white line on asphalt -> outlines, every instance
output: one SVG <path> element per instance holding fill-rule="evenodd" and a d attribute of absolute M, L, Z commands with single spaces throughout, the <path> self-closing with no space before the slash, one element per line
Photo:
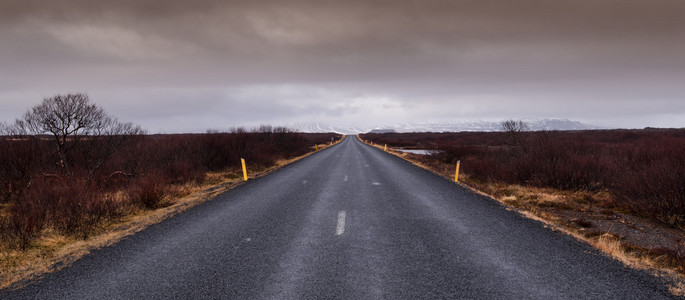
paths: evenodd
<path fill-rule="evenodd" d="M 341 211 L 338 213 L 337 226 L 336 231 L 336 235 L 341 235 L 344 233 L 345 227 L 345 223 L 346 213 L 345 211 Z"/>
<path fill-rule="evenodd" d="M 382 184 L 378 182 L 373 182 L 372 185 L 380 186 Z"/>
<path fill-rule="evenodd" d="M 348 180 L 348 175 L 345 175 L 344 178 L 344 182 L 347 182 Z"/>

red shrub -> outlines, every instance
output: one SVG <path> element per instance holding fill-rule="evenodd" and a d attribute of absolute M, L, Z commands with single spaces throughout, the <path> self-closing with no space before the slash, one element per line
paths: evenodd
<path fill-rule="evenodd" d="M 610 158 L 604 155 L 601 145 L 583 140 L 581 137 L 569 138 L 565 135 L 545 133 L 537 133 L 533 139 L 528 141 L 525 154 L 521 158 L 521 163 L 526 164 L 528 169 L 528 182 L 536 186 L 549 187 L 566 190 L 598 191 L 606 188 L 612 173 Z M 517 168 L 521 171 L 521 165 Z"/>
<path fill-rule="evenodd" d="M 31 197 L 14 203 L 10 208 L 6 215 L 0 219 L 0 229 L 2 233 L 3 240 L 8 242 L 23 250 L 25 250 L 30 243 L 40 235 L 46 223 L 46 214 L 44 199 Z"/>
<path fill-rule="evenodd" d="M 19 212 L 26 218 L 33 216 L 44 216 L 47 223 L 62 233 L 87 238 L 102 220 L 115 218 L 123 214 L 121 205 L 103 193 L 95 186 L 70 178 L 36 178 L 30 187 L 14 205 L 25 208 Z"/>
<path fill-rule="evenodd" d="M 45 169 L 45 162 L 51 160 L 51 151 L 49 151 L 45 142 L 33 137 L 22 137 L 17 139 L 9 137 L 0 137 L 0 202 L 6 202 L 19 195 L 29 184 L 33 175 L 41 170 Z"/>
<path fill-rule="evenodd" d="M 458 160 L 462 161 L 461 170 L 475 179 L 483 181 L 496 181 L 515 184 L 523 184 L 567 190 L 608 191 L 617 196 L 618 204 L 643 215 L 650 216 L 668 224 L 685 226 L 685 145 L 685 130 L 667 129 L 646 129 L 642 130 L 621 130 L 558 132 L 524 132 L 519 146 L 507 146 L 507 137 L 503 133 L 489 132 L 378 134 L 360 135 L 364 139 L 369 139 L 378 144 L 387 143 L 392 146 L 431 147 L 442 151 L 430 158 L 445 164 L 453 164 Z"/>
<path fill-rule="evenodd" d="M 685 225 L 685 154 L 685 140 L 653 144 L 643 144 L 636 147 L 628 157 L 624 165 L 625 169 L 615 180 L 613 188 L 620 197 L 623 202 L 636 211 L 655 216 L 661 221 L 673 225 Z"/>
<path fill-rule="evenodd" d="M 163 199 L 166 193 L 166 184 L 162 178 L 162 176 L 156 175 L 150 175 L 140 179 L 136 186 L 130 189 L 129 196 L 133 202 L 147 209 L 155 209 L 162 207 Z"/>
<path fill-rule="evenodd" d="M 106 220 L 118 218 L 133 204 L 150 209 L 162 207 L 167 185 L 203 181 L 207 171 L 240 170 L 240 158 L 244 158 L 253 166 L 272 166 L 279 158 L 288 158 L 305 153 L 316 143 L 327 143 L 333 138 L 341 138 L 336 134 L 302 134 L 293 132 L 285 128 L 264 127 L 256 131 L 248 131 L 239 127 L 227 133 L 132 136 L 124 141 L 115 136 L 85 138 L 66 154 L 70 163 L 68 169 L 55 165 L 56 157 L 50 140 L 39 136 L 16 138 L 0 137 L 0 202 L 10 201 L 9 207 L 1 219 L 2 238 L 25 249 L 46 225 L 62 233 L 87 238 Z M 127 190 L 132 203 L 116 201 L 110 195 L 122 190 Z M 118 144 L 117 151 L 112 151 L 112 143 Z"/>

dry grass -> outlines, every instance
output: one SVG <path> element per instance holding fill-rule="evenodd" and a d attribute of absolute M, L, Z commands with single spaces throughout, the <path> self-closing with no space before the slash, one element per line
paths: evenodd
<path fill-rule="evenodd" d="M 0 245 L 0 289 L 9 287 L 16 288 L 20 287 L 28 281 L 39 277 L 47 273 L 59 270 L 97 249 L 109 246 L 152 225 L 185 211 L 190 208 L 244 183 L 241 173 L 231 172 L 213 172 L 207 174 L 205 182 L 200 185 L 190 183 L 170 186 L 161 208 L 153 210 L 141 209 L 134 209 L 125 216 L 114 223 L 102 224 L 95 234 L 86 240 L 65 236 L 53 231 L 44 232 L 39 240 L 35 241 L 27 251 L 21 251 Z M 276 165 L 268 168 L 248 168 L 248 177 L 252 179 L 264 176 L 284 166 L 299 160 L 314 153 L 310 152 L 301 156 L 290 159 L 277 161 Z M 125 192 L 117 192 L 114 197 L 119 199 L 125 197 Z M 319 151 L 332 146 L 328 144 L 318 146 Z"/>
<path fill-rule="evenodd" d="M 675 295 L 680 296 L 684 296 L 685 294 L 685 283 L 679 282 L 678 282 L 671 284 L 669 287 L 669 292 Z"/>
<path fill-rule="evenodd" d="M 459 184 L 475 192 L 499 201 L 508 209 L 517 212 L 526 217 L 540 222 L 552 230 L 562 232 L 588 244 L 629 267 L 647 270 L 670 283 L 670 292 L 678 296 L 685 296 L 685 255 L 672 255 L 673 250 L 663 245 L 651 245 L 647 247 L 635 246 L 630 236 L 626 237 L 616 234 L 621 232 L 619 222 L 624 227 L 637 228 L 643 231 L 647 228 L 655 228 L 660 226 L 649 222 L 649 220 L 632 217 L 628 220 L 620 217 L 623 212 L 619 211 L 612 205 L 614 200 L 608 192 L 575 192 L 500 183 L 482 182 L 473 179 L 467 174 L 460 174 Z M 388 152 L 404 159 L 419 167 L 423 168 L 452 180 L 455 176 L 453 167 L 429 160 L 417 155 L 396 151 L 388 148 Z M 645 231 L 642 235 L 662 234 L 668 230 Z M 685 252 L 685 246 L 681 243 L 676 243 L 684 249 L 676 253 Z M 639 228 L 632 223 L 644 222 L 649 224 L 640 224 Z M 666 251 L 652 251 L 666 247 Z M 384 145 L 373 145 L 382 150 Z M 674 234 L 682 236 L 682 231 Z"/>
<path fill-rule="evenodd" d="M 638 267 L 642 265 L 640 262 L 639 258 L 633 256 L 628 253 L 622 246 L 619 238 L 609 233 L 604 233 L 597 238 L 592 244 L 598 249 L 612 257 L 620 261 L 629 266 Z"/>
<path fill-rule="evenodd" d="M 33 243 L 32 247 L 26 251 L 22 251 L 14 249 L 2 249 L 0 259 L 0 288 L 6 288 L 13 285 L 21 286 L 21 282 L 38 277 L 43 274 L 61 269 L 94 250 L 111 245 L 125 237 L 136 233 L 151 225 L 182 212 L 239 184 L 237 181 L 226 181 L 219 184 L 211 185 L 193 186 L 188 184 L 170 187 L 171 193 L 164 198 L 166 204 L 161 208 L 154 210 L 137 209 L 114 223 L 102 225 L 97 234 L 86 240 L 63 235 L 53 231 L 45 232 L 39 240 Z"/>

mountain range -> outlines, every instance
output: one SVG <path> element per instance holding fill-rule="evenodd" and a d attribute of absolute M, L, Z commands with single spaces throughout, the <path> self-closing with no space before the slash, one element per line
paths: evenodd
<path fill-rule="evenodd" d="M 351 127 L 341 126 L 319 123 L 302 123 L 290 125 L 288 127 L 300 132 L 310 133 L 323 132 L 334 132 L 344 134 L 349 134 L 366 133 L 371 131 L 392 132 L 457 132 L 468 131 L 477 132 L 479 131 L 484 132 L 501 131 L 501 126 L 499 121 L 453 121 L 449 122 L 431 122 L 409 123 L 400 123 L 374 127 L 363 127 L 359 126 Z M 565 119 L 525 119 L 521 121 L 526 123 L 531 131 L 556 130 L 564 131 L 567 130 L 589 130 L 606 129 L 608 128 L 586 124 L 576 121 Z"/>

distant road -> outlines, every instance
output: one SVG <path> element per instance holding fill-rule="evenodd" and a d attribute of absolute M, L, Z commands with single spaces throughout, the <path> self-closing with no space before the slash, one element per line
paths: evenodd
<path fill-rule="evenodd" d="M 475 194 L 447 180 L 362 143 L 350 137 L 337 146 L 324 150 L 269 175 L 249 182 L 175 217 L 153 226 L 113 246 L 95 252 L 59 272 L 50 274 L 21 290 L 0 292 L 0 298 L 77 299 L 160 299 L 164 298 L 247 299 L 459 299 L 464 298 L 505 299 L 650 299 L 671 298 L 665 285 L 645 272 L 630 269 L 570 237 L 545 229 L 541 224 L 508 211 L 495 201 Z"/>

